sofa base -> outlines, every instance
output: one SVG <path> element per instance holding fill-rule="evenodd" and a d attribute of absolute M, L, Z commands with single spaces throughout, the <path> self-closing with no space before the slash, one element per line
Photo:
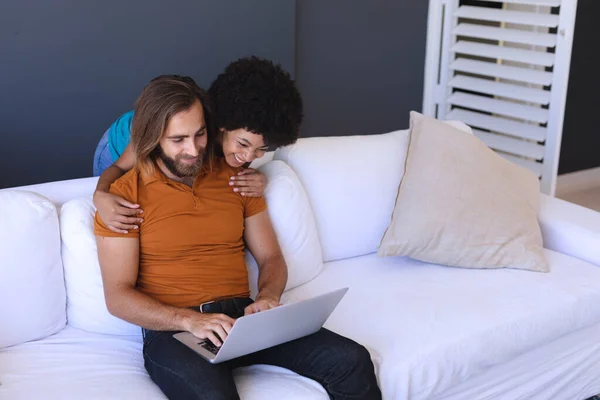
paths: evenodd
<path fill-rule="evenodd" d="M 438 399 L 443 400 L 470 400 L 474 399 L 499 400 L 583 400 L 600 393 L 600 340 L 600 323 L 591 327 L 572 333 L 518 357 L 506 363 L 492 367 L 487 371 L 443 393 Z"/>

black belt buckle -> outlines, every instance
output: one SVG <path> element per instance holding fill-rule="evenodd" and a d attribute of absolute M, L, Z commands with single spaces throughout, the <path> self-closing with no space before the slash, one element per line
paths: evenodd
<path fill-rule="evenodd" d="M 212 307 L 210 306 L 216 302 L 214 301 L 210 301 L 208 302 L 202 303 L 199 307 L 199 311 L 202 313 L 206 313 L 213 312 L 208 310 Z"/>
<path fill-rule="evenodd" d="M 206 302 L 201 304 L 199 307 L 199 311 L 203 313 L 221 313 L 227 315 L 232 318 L 238 318 L 244 315 L 244 311 L 247 306 L 253 303 L 253 300 L 249 298 L 230 298 L 222 300 Z"/>

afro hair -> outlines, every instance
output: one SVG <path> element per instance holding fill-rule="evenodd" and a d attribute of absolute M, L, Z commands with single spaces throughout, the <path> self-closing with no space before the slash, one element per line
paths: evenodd
<path fill-rule="evenodd" d="M 237 60 L 228 65 L 223 73 L 219 75 L 210 87 L 209 94 L 212 98 L 217 128 L 229 131 L 244 129 L 256 134 L 262 135 L 266 143 L 271 147 L 285 146 L 294 143 L 298 139 L 300 126 L 303 116 L 303 106 L 300 94 L 290 75 L 280 65 L 276 65 L 271 61 L 253 56 Z"/>

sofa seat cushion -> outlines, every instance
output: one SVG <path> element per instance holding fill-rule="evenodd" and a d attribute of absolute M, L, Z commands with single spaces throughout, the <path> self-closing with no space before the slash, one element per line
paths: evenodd
<path fill-rule="evenodd" d="M 50 400 L 81 399 L 92 400 L 166 399 L 162 392 L 152 381 L 145 370 L 143 362 L 141 338 L 137 336 L 117 336 L 92 333 L 68 326 L 64 330 L 43 340 L 18 345 L 0 351 L 0 399 L 27 400 L 39 398 Z M 258 365 L 234 370 L 234 377 L 241 399 L 253 400 L 306 399 L 328 399 L 324 389 L 315 382 L 284 369 L 270 366 Z"/>
<path fill-rule="evenodd" d="M 430 399 L 456 385 L 493 367 L 562 336 L 600 322 L 600 268 L 569 256 L 546 250 L 545 255 L 553 271 L 546 274 L 535 274 L 515 269 L 471 270 L 438 266 L 400 257 L 378 258 L 372 255 L 325 263 L 323 272 L 311 282 L 285 293 L 283 301 L 287 302 L 313 296 L 336 288 L 348 286 L 350 290 L 324 326 L 366 346 L 371 353 L 378 372 L 379 383 L 385 399 Z"/>

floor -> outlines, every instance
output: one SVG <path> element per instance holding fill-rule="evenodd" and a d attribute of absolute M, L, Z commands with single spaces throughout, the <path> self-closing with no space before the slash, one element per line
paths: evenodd
<path fill-rule="evenodd" d="M 557 180 L 556 197 L 600 212 L 600 168 L 583 171 L 570 174 L 560 175 Z"/>
<path fill-rule="evenodd" d="M 600 212 L 600 184 L 599 186 L 587 189 L 574 191 L 562 192 L 562 193 L 557 189 L 557 197 L 570 202 L 589 208 L 593 209 Z"/>

